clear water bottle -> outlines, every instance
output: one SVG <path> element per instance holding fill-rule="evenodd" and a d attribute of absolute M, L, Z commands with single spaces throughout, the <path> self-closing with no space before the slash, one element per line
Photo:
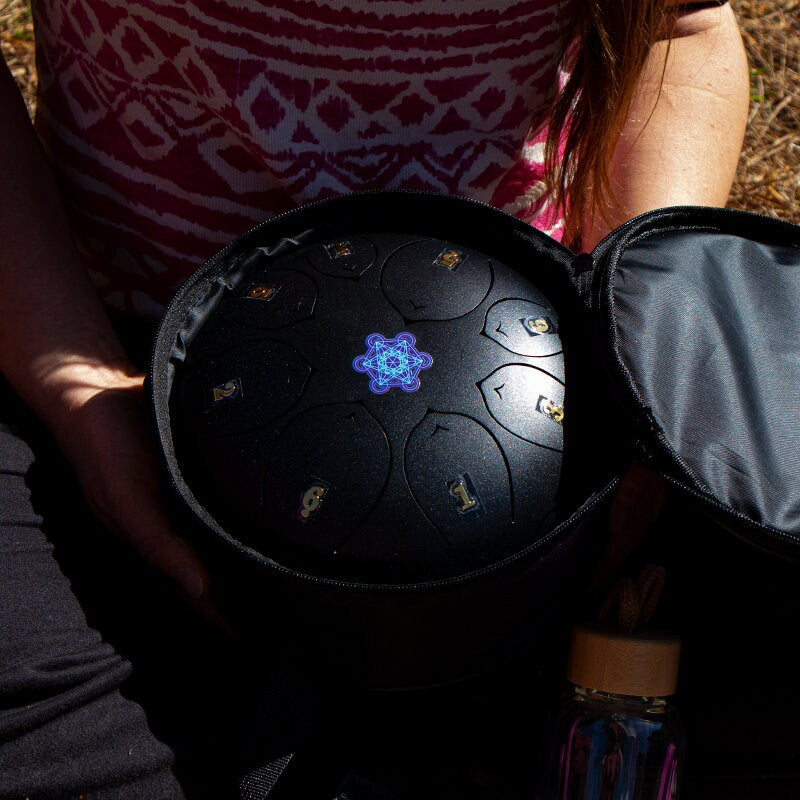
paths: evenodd
<path fill-rule="evenodd" d="M 579 627 L 574 631 L 567 677 L 573 686 L 556 707 L 551 726 L 547 761 L 538 796 L 539 800 L 671 800 L 678 797 L 684 752 L 684 736 L 680 718 L 667 699 L 675 691 L 680 645 L 678 638 L 619 633 Z"/>

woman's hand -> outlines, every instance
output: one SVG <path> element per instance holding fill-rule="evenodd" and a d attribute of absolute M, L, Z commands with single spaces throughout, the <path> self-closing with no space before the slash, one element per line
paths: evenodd
<path fill-rule="evenodd" d="M 0 201 L 0 370 L 25 402 L 47 426 L 76 471 L 90 506 L 103 523 L 137 550 L 154 567 L 179 584 L 194 606 L 211 620 L 220 621 L 207 596 L 209 577 L 195 550 L 171 529 L 159 493 L 157 462 L 142 400 L 143 377 L 130 365 L 90 283 L 75 247 L 55 182 L 13 80 L 0 57 L 0 172 L 4 180 Z"/>
<path fill-rule="evenodd" d="M 227 628 L 208 598 L 209 574 L 194 548 L 171 528 L 161 497 L 158 462 L 152 432 L 147 422 L 143 394 L 144 377 L 125 361 L 99 366 L 64 359 L 56 362 L 41 377 L 63 411 L 51 427 L 62 450 L 74 468 L 89 506 L 101 523 L 131 546 L 154 568 L 178 585 L 193 607 L 218 628 Z"/>
<path fill-rule="evenodd" d="M 191 598 L 200 598 L 208 589 L 208 575 L 198 556 L 186 541 L 172 531 L 161 503 L 157 461 L 152 442 L 152 431 L 147 430 L 142 391 L 144 375 L 122 374 L 109 386 L 97 387 L 97 391 L 73 406 L 73 432 L 64 448 L 73 465 L 91 509 L 100 521 L 126 541 L 152 566 L 178 583 Z"/>

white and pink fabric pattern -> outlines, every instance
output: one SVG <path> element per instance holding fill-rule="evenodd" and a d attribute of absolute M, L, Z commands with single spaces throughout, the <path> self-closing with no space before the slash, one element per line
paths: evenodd
<path fill-rule="evenodd" d="M 222 245 L 269 215 L 334 194 L 380 188 L 416 188 L 477 198 L 515 214 L 558 237 L 561 223 L 543 197 L 543 109 L 558 85 L 558 66 L 562 56 L 561 16 L 565 3 L 557 0 L 508 0 L 493 5 L 479 0 L 327 0 L 238 0 L 33 0 L 37 17 L 40 100 L 37 128 L 56 165 L 73 222 L 102 298 L 111 305 L 141 315 L 157 315 L 180 281 Z"/>

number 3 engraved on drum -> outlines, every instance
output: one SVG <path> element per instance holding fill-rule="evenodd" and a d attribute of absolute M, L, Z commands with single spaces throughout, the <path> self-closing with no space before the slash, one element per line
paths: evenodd
<path fill-rule="evenodd" d="M 559 424 L 563 424 L 564 418 L 564 406 L 558 404 L 543 395 L 537 400 L 536 411 L 540 413 Z"/>

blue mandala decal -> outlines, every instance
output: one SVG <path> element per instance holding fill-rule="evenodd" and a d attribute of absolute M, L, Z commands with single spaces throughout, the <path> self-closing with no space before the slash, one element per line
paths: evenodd
<path fill-rule="evenodd" d="M 415 338 L 411 333 L 403 332 L 393 338 L 388 339 L 379 334 L 372 334 L 366 338 L 367 353 L 354 359 L 353 368 L 358 372 L 368 374 L 371 378 L 369 386 L 371 391 L 376 394 L 383 394 L 393 387 L 398 387 L 407 392 L 417 391 L 420 387 L 419 371 L 430 367 L 434 361 L 428 353 L 418 351 L 415 347 Z"/>

